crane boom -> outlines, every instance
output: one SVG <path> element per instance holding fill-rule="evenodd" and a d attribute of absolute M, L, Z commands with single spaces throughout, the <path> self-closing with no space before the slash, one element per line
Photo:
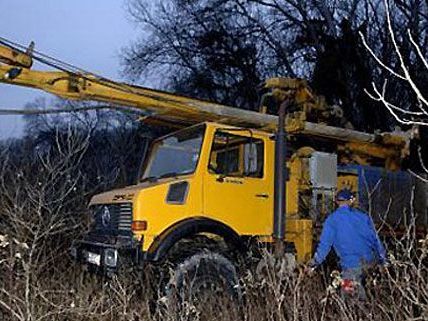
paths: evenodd
<path fill-rule="evenodd" d="M 92 75 L 82 75 L 63 72 L 55 72 L 35 71 L 25 68 L 11 67 L 0 63 L 0 82 L 39 89 L 67 99 L 80 100 L 88 100 L 106 102 L 115 105 L 133 107 L 141 109 L 156 117 L 170 121 L 186 124 L 204 121 L 220 121 L 225 123 L 248 125 L 259 127 L 270 127 L 275 124 L 275 117 L 250 111 L 243 111 L 239 109 L 167 93 L 142 87 L 134 86 L 102 79 Z M 12 72 L 18 74 L 11 76 Z"/>
<path fill-rule="evenodd" d="M 99 101 L 118 106 L 134 107 L 146 111 L 148 115 L 170 122 L 180 123 L 186 125 L 203 121 L 219 121 L 228 124 L 275 129 L 276 117 L 251 111 L 247 111 L 214 103 L 186 97 L 138 86 L 117 82 L 91 74 L 76 73 L 63 71 L 41 71 L 31 70 L 31 58 L 15 50 L 16 55 L 12 55 L 10 48 L 0 47 L 0 82 L 43 90 L 66 99 Z M 20 58 L 14 62 L 13 57 Z"/>
<path fill-rule="evenodd" d="M 0 44 L 0 83 L 4 83 L 39 89 L 67 99 L 105 102 L 114 106 L 124 106 L 137 108 L 147 113 L 147 117 L 168 124 L 173 124 L 180 127 L 205 121 L 211 121 L 241 127 L 255 128 L 273 133 L 277 130 L 278 116 L 259 112 L 244 110 L 219 104 L 173 94 L 161 91 L 114 81 L 90 73 L 79 71 L 69 71 L 65 69 L 57 68 L 61 71 L 39 71 L 31 69 L 33 45 L 26 53 L 16 48 L 5 47 Z M 370 153 L 378 154 L 388 158 L 393 148 L 396 158 L 409 141 L 402 136 L 389 133 L 376 135 L 329 125 L 325 123 L 320 123 L 319 119 L 322 115 L 331 114 L 331 110 L 326 109 L 324 100 L 320 100 L 310 93 L 304 81 L 289 79 L 274 78 L 267 82 L 266 87 L 275 95 L 283 99 L 284 95 L 291 95 L 297 105 L 302 106 L 302 112 L 295 112 L 287 119 L 286 130 L 292 135 L 306 135 L 326 138 L 350 144 L 351 142 L 363 144 L 360 148 L 367 149 L 364 144 L 372 144 Z M 315 112 L 316 122 L 308 121 L 305 115 Z"/>

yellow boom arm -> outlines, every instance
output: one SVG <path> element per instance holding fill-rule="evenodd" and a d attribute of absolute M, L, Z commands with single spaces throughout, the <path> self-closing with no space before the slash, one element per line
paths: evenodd
<path fill-rule="evenodd" d="M 0 82 L 39 89 L 67 99 L 99 101 L 118 106 L 134 107 L 146 111 L 150 120 L 179 127 L 204 121 L 211 121 L 238 126 L 261 129 L 270 132 L 275 132 L 277 125 L 277 116 L 235 108 L 142 87 L 112 81 L 89 73 L 61 71 L 38 71 L 32 70 L 31 45 L 27 53 L 0 45 Z M 287 122 L 286 129 L 291 135 L 305 135 L 330 139 L 340 142 L 341 148 L 361 154 L 374 156 L 391 160 L 392 165 L 398 163 L 407 149 L 406 144 L 408 140 L 399 135 L 394 135 L 390 133 L 376 135 L 309 121 L 299 117 L 301 113 L 294 117 L 290 117 Z M 278 96 L 291 93 L 295 101 L 308 101 L 308 93 L 302 81 L 298 81 L 276 78 L 267 83 L 267 87 Z M 325 103 L 314 100 L 307 105 L 307 111 L 321 109 L 322 113 Z"/>
<path fill-rule="evenodd" d="M 265 127 L 275 128 L 276 117 L 230 107 L 222 105 L 137 86 L 116 82 L 90 74 L 77 73 L 58 71 L 35 71 L 30 69 L 32 62 L 30 57 L 24 53 L 0 46 L 0 82 L 39 89 L 67 99 L 100 101 L 119 106 L 135 107 L 148 112 L 153 118 L 185 125 L 191 124 L 203 121 L 218 121 L 240 126 Z"/>
<path fill-rule="evenodd" d="M 31 52 L 34 45 L 34 43 L 31 43 L 27 53 L 23 53 L 23 52 L 15 50 L 11 48 L 3 46 L 0 46 L 0 62 L 3 62 L 7 64 L 19 66 L 29 68 L 31 67 L 33 62 L 31 56 L 27 54 Z"/>

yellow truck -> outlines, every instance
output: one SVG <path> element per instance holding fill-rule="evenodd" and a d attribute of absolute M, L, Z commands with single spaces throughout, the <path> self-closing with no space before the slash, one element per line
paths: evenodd
<path fill-rule="evenodd" d="M 95 195 L 88 205 L 95 221 L 91 230 L 83 240 L 77 240 L 72 250 L 73 257 L 90 266 L 109 271 L 117 271 L 121 266 L 129 264 L 143 265 L 149 262 L 156 264 L 169 260 L 176 260 L 176 283 L 180 283 L 183 274 L 191 274 L 194 279 L 203 278 L 199 271 L 210 271 L 227 279 L 231 288 L 236 281 L 232 258 L 235 254 L 245 253 L 255 246 L 275 247 L 280 256 L 282 251 L 294 251 L 298 262 L 305 262 L 311 257 L 318 224 L 333 207 L 335 190 L 344 186 L 358 191 L 358 175 L 342 170 L 343 166 L 375 166 L 388 171 L 398 170 L 408 149 L 408 138 L 399 133 L 370 134 L 354 130 L 347 124 L 340 107 L 327 105 L 322 98 L 314 95 L 304 80 L 281 78 L 268 79 L 265 84 L 258 111 L 248 111 L 150 89 L 117 82 L 77 69 L 71 69 L 35 52 L 32 48 L 26 52 L 4 42 L 0 48 L 0 82 L 39 89 L 67 99 L 100 101 L 116 106 L 123 106 L 141 109 L 146 113 L 141 121 L 171 128 L 171 133 L 153 141 L 143 166 L 142 175 L 135 185 Z M 31 69 L 33 59 L 59 69 L 55 71 L 36 71 Z"/>

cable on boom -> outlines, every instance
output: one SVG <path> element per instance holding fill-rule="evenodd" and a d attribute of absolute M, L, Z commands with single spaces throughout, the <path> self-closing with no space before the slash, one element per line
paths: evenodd
<path fill-rule="evenodd" d="M 71 109 L 67 108 L 53 109 L 13 109 L 15 108 L 0 109 L 0 115 L 4 116 L 5 115 L 43 115 L 50 114 L 69 113 L 82 112 L 86 111 L 99 110 L 112 109 L 116 110 L 120 108 L 110 105 L 98 105 L 96 106 L 78 107 Z M 119 111 L 133 113 L 146 116 L 148 114 L 140 110 L 129 107 L 121 107 Z"/>
<path fill-rule="evenodd" d="M 114 81 L 102 76 L 93 73 L 45 54 L 32 48 L 31 56 L 35 61 L 53 68 L 82 78 L 88 81 L 94 82 L 107 87 L 124 92 L 138 95 L 158 100 L 166 99 L 153 93 L 155 90 L 143 87 L 134 86 L 127 84 Z M 25 54 L 27 47 L 0 36 L 0 44 L 21 52 Z M 178 104 L 182 104 L 183 102 L 176 100 L 170 96 L 169 100 Z M 150 90 L 151 94 L 141 92 L 141 90 Z M 111 108 L 123 108 L 121 107 L 116 107 L 112 106 Z M 157 92 L 164 93 L 161 90 Z"/>
<path fill-rule="evenodd" d="M 32 55 L 31 57 L 38 62 L 64 72 L 72 74 L 77 75 L 87 80 L 93 81 L 111 88 L 116 89 L 127 92 L 134 93 L 138 93 L 132 89 L 127 85 L 123 84 L 119 84 L 107 78 L 85 70 L 81 68 L 52 57 L 41 52 L 37 50 L 33 49 Z M 15 50 L 25 53 L 26 47 L 20 44 L 7 39 L 3 37 L 0 37 L 0 44 L 1 44 Z M 90 78 L 85 75 L 90 75 L 96 78 Z"/>

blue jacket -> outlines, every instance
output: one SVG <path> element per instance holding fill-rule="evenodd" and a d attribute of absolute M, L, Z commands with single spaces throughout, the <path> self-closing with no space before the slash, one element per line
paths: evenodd
<path fill-rule="evenodd" d="M 385 263 L 386 256 L 386 252 L 377 234 L 372 221 L 368 215 L 360 211 L 347 206 L 342 206 L 329 215 L 324 224 L 319 244 L 314 257 L 315 264 L 318 265 L 324 261 L 331 249 L 333 247 L 340 260 L 341 266 L 343 270 L 359 267 L 363 264 L 381 263 Z"/>

